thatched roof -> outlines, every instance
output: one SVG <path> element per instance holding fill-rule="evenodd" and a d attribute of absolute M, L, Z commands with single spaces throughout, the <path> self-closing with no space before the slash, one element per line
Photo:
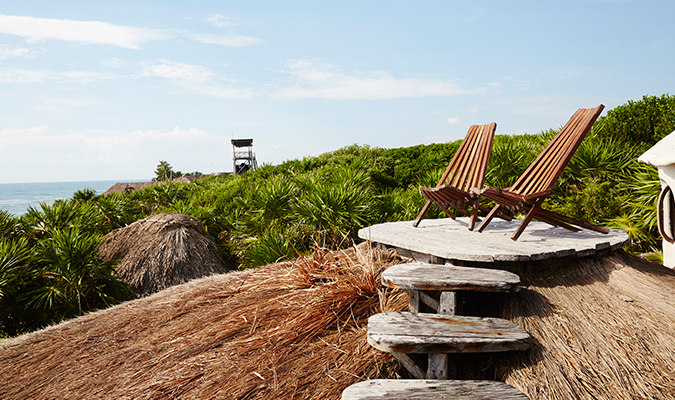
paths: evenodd
<path fill-rule="evenodd" d="M 152 182 L 130 182 L 126 183 L 124 182 L 120 183 L 116 183 L 103 193 L 102 195 L 107 195 L 113 193 L 129 193 L 134 191 L 143 189 L 154 185 L 159 182 L 150 181 Z"/>
<path fill-rule="evenodd" d="M 206 176 L 207 175 L 185 175 L 178 178 L 172 180 L 172 182 L 177 183 L 191 183 L 202 178 Z"/>
<path fill-rule="evenodd" d="M 191 217 L 175 213 L 164 213 L 151 216 L 110 233 L 105 237 L 109 240 L 100 249 L 103 261 L 122 259 L 116 269 L 120 278 L 131 286 L 133 291 L 139 296 L 151 294 L 168 287 L 184 283 L 189 280 L 227 271 L 233 267 L 226 264 L 216 243 L 206 232 L 203 223 Z"/>
<path fill-rule="evenodd" d="M 208 277 L 167 289 L 151 296 L 90 314 L 19 338 L 0 340 L 0 399 L 102 398 L 289 399 L 339 399 L 343 389 L 355 382 L 375 378 L 393 378 L 403 374 L 391 357 L 369 347 L 366 342 L 366 318 L 376 312 L 399 310 L 406 306 L 407 296 L 381 288 L 378 277 L 384 266 L 398 262 L 388 253 L 360 247 L 351 253 L 316 252 L 310 257 L 251 270 Z M 675 362 L 675 272 L 660 266 L 620 253 L 599 259 L 580 259 L 561 269 L 531 273 L 523 278 L 523 289 L 502 304 L 507 317 L 523 325 L 534 338 L 533 349 L 522 354 L 512 353 L 484 358 L 497 367 L 488 378 L 503 380 L 527 394 L 532 399 L 675 399 L 675 377 L 671 372 Z"/>
<path fill-rule="evenodd" d="M 0 340 L 0 399 L 215 399 L 338 399 L 342 390 L 353 383 L 371 378 L 396 376 L 397 365 L 391 357 L 370 347 L 366 342 L 367 317 L 376 312 L 400 309 L 407 304 L 407 296 L 382 289 L 379 274 L 384 266 L 397 262 L 390 252 L 362 249 L 339 253 L 315 252 L 312 256 L 292 262 L 270 265 L 257 269 L 212 276 L 170 288 L 150 296 L 90 314 L 17 338 Z"/>
<path fill-rule="evenodd" d="M 620 253 L 600 259 L 583 259 L 554 274 L 546 270 L 525 277 L 523 290 L 509 301 L 505 308 L 506 317 L 522 325 L 535 339 L 534 348 L 521 356 L 512 357 L 503 363 L 498 374 L 508 383 L 526 393 L 530 399 L 675 399 L 675 376 L 672 372 L 675 364 L 675 274 L 671 269 Z"/>

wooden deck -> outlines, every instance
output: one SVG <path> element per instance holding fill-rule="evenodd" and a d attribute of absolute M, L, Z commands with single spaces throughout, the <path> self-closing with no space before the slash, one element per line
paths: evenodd
<path fill-rule="evenodd" d="M 526 262 L 573 256 L 578 257 L 591 256 L 602 250 L 616 251 L 627 244 L 629 239 L 625 231 L 611 229 L 608 235 L 587 230 L 573 232 L 541 222 L 532 222 L 517 241 L 511 240 L 511 236 L 521 221 L 517 220 L 510 221 L 494 220 L 482 233 L 467 230 L 469 218 L 424 219 L 418 227 L 413 227 L 413 221 L 404 221 L 378 224 L 359 230 L 359 237 L 370 241 L 397 248 L 403 255 L 419 261 L 436 263 L 473 262 L 487 263 L 500 262 Z"/>

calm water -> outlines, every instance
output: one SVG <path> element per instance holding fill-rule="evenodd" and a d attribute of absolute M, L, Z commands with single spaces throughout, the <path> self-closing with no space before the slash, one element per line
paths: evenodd
<path fill-rule="evenodd" d="M 24 214 L 29 206 L 38 207 L 40 202 L 44 202 L 50 204 L 59 199 L 71 198 L 76 191 L 88 188 L 94 190 L 98 194 L 102 194 L 114 184 L 120 181 L 89 181 L 87 182 L 63 182 L 41 183 L 24 183 L 0 184 L 0 209 L 8 211 L 18 216 Z"/>

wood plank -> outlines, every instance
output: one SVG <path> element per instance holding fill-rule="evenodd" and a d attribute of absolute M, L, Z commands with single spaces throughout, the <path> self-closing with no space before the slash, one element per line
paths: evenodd
<path fill-rule="evenodd" d="M 510 321 L 494 318 L 485 318 L 462 316 L 446 316 L 435 314 L 428 314 L 404 312 L 389 312 L 374 315 L 369 318 L 367 338 L 369 344 L 380 350 L 391 353 L 397 352 L 406 353 L 463 353 L 496 352 L 527 349 L 530 345 L 529 339 L 530 335 L 520 326 Z"/>
<path fill-rule="evenodd" d="M 468 230 L 469 219 L 462 217 L 454 221 L 448 218 L 423 220 L 417 228 L 412 227 L 410 221 L 391 222 L 375 225 L 359 230 L 359 238 L 407 250 L 416 255 L 415 260 L 429 261 L 420 254 L 430 255 L 443 259 L 476 262 L 508 261 L 525 262 L 557 257 L 576 256 L 580 253 L 586 255 L 586 250 L 591 250 L 595 254 L 597 243 L 609 243 L 610 248 L 622 247 L 629 242 L 627 233 L 621 230 L 611 229 L 607 235 L 591 231 L 571 232 L 542 222 L 532 221 L 516 243 L 509 238 L 521 221 L 515 219 L 511 221 L 493 220 L 490 224 L 490 228 L 481 233 Z"/>
<path fill-rule="evenodd" d="M 342 400 L 425 400 L 446 399 L 469 400 L 525 400 L 529 398 L 518 390 L 502 382 L 474 380 L 467 381 L 459 380 L 386 380 L 370 380 L 357 383 L 344 390 L 342 394 Z"/>
<path fill-rule="evenodd" d="M 428 357 L 428 364 L 426 378 L 429 379 L 441 379 L 443 380 L 451 378 L 448 374 L 448 354 L 444 353 L 430 353 Z"/>
<path fill-rule="evenodd" d="M 427 376 L 408 355 L 404 353 L 391 353 L 394 358 L 415 378 L 419 379 L 423 379 Z"/>
<path fill-rule="evenodd" d="M 437 300 L 426 293 L 422 291 L 416 291 L 418 292 L 420 301 L 430 307 L 435 311 L 436 311 L 440 308 L 439 300 Z"/>
<path fill-rule="evenodd" d="M 416 290 L 406 290 L 409 296 L 409 311 L 414 313 L 418 313 L 420 310 L 420 292 Z"/>
<path fill-rule="evenodd" d="M 454 291 L 445 291 L 440 293 L 439 306 L 436 310 L 438 314 L 445 315 L 456 315 L 460 314 L 458 298 L 458 293 Z"/>
<path fill-rule="evenodd" d="M 520 276 L 507 271 L 493 269 L 462 267 L 447 264 L 442 266 L 424 263 L 408 263 L 393 266 L 384 271 L 381 278 L 383 285 L 391 288 L 423 290 L 455 291 L 457 290 L 499 292 L 515 292 L 520 290 Z"/>

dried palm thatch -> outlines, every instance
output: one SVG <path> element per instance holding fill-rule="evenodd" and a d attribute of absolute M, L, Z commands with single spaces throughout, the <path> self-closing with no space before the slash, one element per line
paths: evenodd
<path fill-rule="evenodd" d="M 129 193 L 149 187 L 154 185 L 158 183 L 153 181 L 151 182 L 138 182 L 116 183 L 104 192 L 102 195 L 107 195 L 113 193 Z"/>
<path fill-rule="evenodd" d="M 356 249 L 339 253 L 320 251 L 296 261 L 270 265 L 256 269 L 203 278 L 17 338 L 0 340 L 0 399 L 107 398 L 148 399 L 183 398 L 266 399 L 338 399 L 346 386 L 365 379 L 398 377 L 400 366 L 389 356 L 366 345 L 366 318 L 377 312 L 400 310 L 407 306 L 407 295 L 381 288 L 379 275 L 386 266 L 399 262 L 391 252 L 360 246 Z M 494 357 L 498 362 L 494 377 L 520 389 L 532 399 L 675 399 L 675 376 L 669 374 L 675 364 L 675 304 L 675 273 L 660 266 L 621 253 L 598 259 L 582 259 L 553 274 L 550 270 L 522 277 L 524 289 L 504 303 L 505 316 L 521 324 L 534 337 L 534 348 L 527 352 Z"/>
<path fill-rule="evenodd" d="M 100 249 L 103 261 L 122 259 L 116 270 L 121 279 L 129 285 L 137 296 L 144 296 L 187 281 L 213 274 L 227 272 L 228 268 L 216 243 L 206 232 L 204 226 L 200 221 L 185 215 L 174 213 L 165 213 L 150 216 L 123 228 L 118 229 L 105 236 L 108 240 Z"/>
<path fill-rule="evenodd" d="M 675 399 L 675 377 L 672 373 L 675 361 L 675 273 L 661 266 L 621 253 L 601 259 L 584 259 L 565 269 L 566 273 L 553 276 L 548 272 L 524 278 L 524 289 L 507 303 L 506 316 L 522 325 L 536 340 L 532 350 L 519 356 L 511 356 L 499 369 L 499 374 L 508 383 L 524 392 L 532 399 Z"/>
<path fill-rule="evenodd" d="M 167 289 L 153 295 L 90 314 L 20 337 L 0 341 L 0 398 L 5 399 L 183 399 L 338 399 L 342 390 L 353 383 L 371 378 L 395 377 L 398 366 L 391 356 L 370 348 L 365 339 L 367 318 L 375 312 L 399 310 L 407 305 L 405 294 L 382 289 L 379 275 L 386 266 L 399 262 L 390 251 L 361 247 L 336 254 L 318 250 L 308 257 L 256 269 L 211 276 Z"/>

